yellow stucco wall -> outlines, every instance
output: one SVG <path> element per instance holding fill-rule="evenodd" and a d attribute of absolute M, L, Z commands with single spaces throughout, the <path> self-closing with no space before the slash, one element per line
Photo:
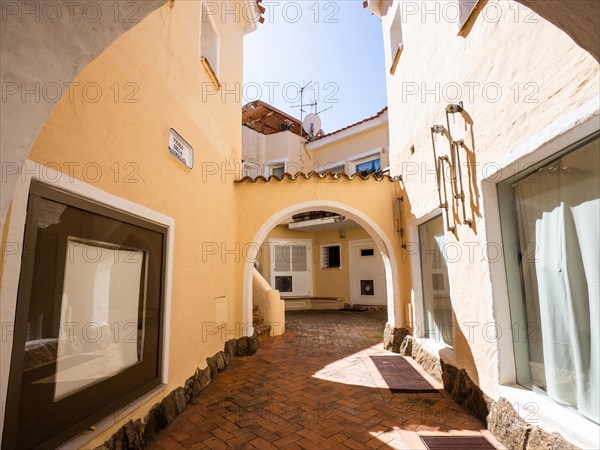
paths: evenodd
<path fill-rule="evenodd" d="M 379 241 L 392 256 L 398 298 L 408 298 L 408 268 L 395 253 L 400 249 L 394 221 L 394 184 L 388 180 L 299 180 L 278 185 L 236 184 L 241 158 L 241 105 L 234 96 L 206 95 L 213 92 L 212 85 L 199 59 L 200 2 L 176 2 L 162 7 L 116 41 L 82 71 L 74 82 L 88 89 L 86 97 L 76 88 L 72 97 L 66 96 L 59 101 L 33 146 L 29 159 L 113 195 L 134 202 L 175 220 L 173 257 L 168 384 L 165 389 L 136 408 L 131 415 L 121 417 L 110 427 L 88 443 L 87 447 L 99 446 L 127 420 L 144 417 L 150 407 L 173 389 L 182 385 L 198 366 L 205 367 L 205 358 L 223 349 L 222 335 L 205 334 L 203 324 L 214 324 L 217 313 L 216 298 L 227 298 L 228 339 L 243 332 L 245 245 L 252 242 L 261 228 L 272 215 L 291 205 L 325 201 L 346 205 L 368 218 L 368 224 L 379 231 Z M 230 86 L 241 81 L 243 23 L 219 23 L 222 56 L 219 79 Z M 191 171 L 170 155 L 167 149 L 169 128 L 173 128 L 195 149 L 194 167 Z"/>
<path fill-rule="evenodd" d="M 200 60 L 200 2 L 175 2 L 173 7 L 166 5 L 150 15 L 132 30 L 122 36 L 81 72 L 74 82 L 83 87 L 90 86 L 87 96 L 80 95 L 76 88 L 72 99 L 67 95 L 59 101 L 32 148 L 29 159 L 51 167 L 114 195 L 127 199 L 175 219 L 175 227 L 169 360 L 169 382 L 165 390 L 88 444 L 92 447 L 99 445 L 121 425 L 124 419 L 143 417 L 151 405 L 180 385 L 199 367 L 205 367 L 205 358 L 223 349 L 224 341 L 219 334 L 205 335 L 202 324 L 215 321 L 215 298 L 226 297 L 228 301 L 228 328 L 234 330 L 240 315 L 237 299 L 240 292 L 236 269 L 240 255 L 224 255 L 222 244 L 226 243 L 235 249 L 238 222 L 232 218 L 237 208 L 234 181 L 237 177 L 235 161 L 241 161 L 241 100 L 231 95 L 223 102 L 220 94 L 206 95 L 214 91 Z M 220 82 L 231 86 L 242 81 L 242 40 L 244 21 L 226 22 L 216 21 L 221 41 Z M 191 171 L 168 153 L 168 128 L 173 128 L 191 144 L 195 152 L 194 167 Z M 207 245 L 219 247 L 218 254 L 205 257 L 203 251 Z M 90 101 L 97 93 L 96 86 L 102 91 L 98 101 Z"/>
<path fill-rule="evenodd" d="M 498 344 L 481 336 L 481 327 L 498 319 L 499 311 L 506 316 L 508 305 L 490 281 L 490 273 L 500 261 L 485 254 L 486 244 L 500 245 L 487 239 L 491 227 L 497 227 L 498 220 L 492 212 L 496 196 L 491 190 L 489 203 L 484 204 L 483 179 L 515 158 L 516 150 L 527 141 L 537 136 L 555 121 L 592 100 L 599 94 L 599 64 L 585 51 L 573 43 L 569 36 L 531 11 L 511 1 L 495 2 L 488 11 L 480 14 L 465 37 L 457 36 L 458 26 L 441 12 L 452 2 L 440 1 L 436 12 L 423 15 L 424 3 L 416 4 L 418 11 L 401 18 L 404 49 L 395 73 L 387 76 L 391 154 L 391 174 L 403 174 L 407 197 L 408 239 L 414 244 L 418 242 L 417 225 L 430 217 L 435 211 L 439 212 L 430 130 L 435 123 L 446 126 L 445 109 L 447 104 L 463 101 L 466 114 L 456 114 L 450 123 L 454 139 L 464 139 L 470 153 L 469 163 L 473 169 L 470 174 L 463 168 L 468 214 L 474 221 L 474 226 L 459 225 L 457 234 L 446 232 L 446 244 L 459 246 L 462 257 L 449 265 L 453 308 L 464 335 L 468 333 L 465 322 L 476 323 L 480 326 L 477 337 L 468 342 L 460 335 L 454 350 L 457 365 L 466 368 L 473 379 L 478 380 L 485 391 L 493 395 L 499 379 Z M 399 2 L 395 3 L 382 18 L 388 70 L 391 66 L 389 29 Z M 437 144 L 441 154 L 448 153 L 448 140 L 440 137 Z M 490 181 L 494 184 L 516 172 L 504 170 Z M 540 160 L 535 156 L 521 163 L 521 169 Z M 421 308 L 422 299 L 413 292 L 414 308 Z M 504 330 L 504 339 L 510 340 L 510 330 Z M 427 10 L 436 11 L 432 1 Z M 461 150 L 464 164 L 465 151 Z"/>
<path fill-rule="evenodd" d="M 313 210 L 326 210 L 342 214 L 358 223 L 375 241 L 379 248 L 391 258 L 395 277 L 393 283 L 395 290 L 393 297 L 397 307 L 388 309 L 388 317 L 399 327 L 403 325 L 405 305 L 410 300 L 410 279 L 409 256 L 401 247 L 400 237 L 396 230 L 394 208 L 396 195 L 394 183 L 385 178 L 381 182 L 371 178 L 364 180 L 357 177 L 351 180 L 344 178 L 334 180 L 330 178 L 322 179 L 313 177 L 309 179 L 300 178 L 294 181 L 244 182 L 236 185 L 236 192 L 239 200 L 238 231 L 238 238 L 242 247 L 253 245 L 260 246 L 262 240 L 266 239 L 273 227 L 297 213 Z M 239 266 L 239 279 L 244 280 L 244 266 Z M 263 200 L 260 204 L 256 203 L 257 199 Z M 247 263 L 251 267 L 253 260 Z"/>

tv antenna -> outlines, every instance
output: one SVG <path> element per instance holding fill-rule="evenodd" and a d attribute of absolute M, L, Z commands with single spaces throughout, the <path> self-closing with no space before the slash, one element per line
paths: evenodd
<path fill-rule="evenodd" d="M 300 105 L 294 105 L 290 108 L 300 108 L 300 119 L 303 124 L 303 129 L 308 135 L 308 140 L 312 141 L 321 129 L 321 120 L 318 115 L 325 111 L 333 108 L 333 105 L 318 111 L 318 101 L 313 99 L 311 103 L 304 104 L 304 91 L 312 84 L 312 80 L 300 89 Z M 314 108 L 314 113 L 309 113 L 304 119 L 305 108 Z"/>
<path fill-rule="evenodd" d="M 300 108 L 301 115 L 300 120 L 303 121 L 303 114 L 307 111 L 303 108 L 308 107 L 314 107 L 318 104 L 313 99 L 313 102 L 309 104 L 304 104 L 304 93 L 305 89 L 309 87 L 312 83 L 312 81 L 310 81 L 303 87 L 301 87 L 300 92 L 300 105 L 294 105 L 290 107 L 293 108 Z"/>

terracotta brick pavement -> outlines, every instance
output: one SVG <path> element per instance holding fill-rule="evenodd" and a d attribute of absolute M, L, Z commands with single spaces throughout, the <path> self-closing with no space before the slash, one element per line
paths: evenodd
<path fill-rule="evenodd" d="M 263 341 L 257 354 L 251 357 L 238 358 L 203 391 L 197 402 L 182 413 L 159 435 L 149 448 L 153 450 L 238 448 L 245 449 L 425 449 L 419 436 L 435 434 L 470 435 L 484 435 L 500 448 L 504 448 L 486 432 L 483 424 L 451 399 L 434 380 L 408 359 L 441 393 L 417 394 L 392 394 L 370 359 L 371 355 L 394 355 L 382 349 L 382 338 L 386 317 L 386 312 L 364 312 L 298 311 L 286 313 L 286 335 Z"/>

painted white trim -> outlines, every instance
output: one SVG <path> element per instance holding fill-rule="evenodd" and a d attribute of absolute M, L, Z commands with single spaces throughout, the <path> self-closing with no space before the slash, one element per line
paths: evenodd
<path fill-rule="evenodd" d="M 275 265 L 274 248 L 275 245 L 284 245 L 296 244 L 306 246 L 307 252 L 307 272 L 296 272 L 299 273 L 308 273 L 308 284 L 306 292 L 280 292 L 281 297 L 292 296 L 312 296 L 313 292 L 313 245 L 313 241 L 310 239 L 297 239 L 275 238 L 270 238 L 268 242 L 269 244 L 269 257 L 270 261 L 269 268 L 269 278 L 270 284 L 273 289 L 276 289 L 276 285 L 275 281 L 276 273 L 274 269 Z M 290 276 L 294 277 L 294 272 L 288 271 L 278 272 L 284 276 Z"/>
<path fill-rule="evenodd" d="M 412 221 L 409 225 L 410 235 L 416 237 L 411 241 L 415 247 L 411 254 L 411 276 L 413 288 L 413 294 L 412 298 L 413 306 L 413 319 L 415 327 L 413 334 L 426 349 L 446 362 L 453 364 L 455 363 L 455 356 L 453 347 L 440 340 L 440 341 L 425 336 L 424 331 L 426 327 L 425 310 L 423 292 L 423 281 L 421 261 L 422 256 L 421 252 L 419 228 L 422 225 L 441 216 L 442 217 L 444 234 L 447 234 L 447 224 L 445 215 L 440 207 L 436 204 L 435 206 L 431 205 L 420 215 L 418 219 Z M 453 285 L 452 278 L 449 272 L 448 281 L 448 289 L 450 300 L 452 307 L 454 297 L 453 292 Z"/>
<path fill-rule="evenodd" d="M 380 305 L 377 301 L 363 298 L 366 297 L 359 294 L 354 296 L 356 287 L 353 283 L 353 270 L 356 266 L 356 262 L 352 255 L 355 248 L 363 246 L 370 246 L 377 247 L 377 245 L 373 239 L 361 239 L 348 242 L 349 268 L 348 279 L 350 290 L 350 297 L 348 300 L 350 304 L 354 304 L 353 298 L 361 298 L 361 303 L 356 304 L 367 304 Z M 389 303 L 387 296 L 389 294 L 389 290 L 387 287 L 388 280 L 387 273 L 384 277 L 384 281 L 386 284 L 386 302 Z M 378 247 L 381 257 L 384 258 L 385 256 Z M 376 253 L 375 255 L 372 257 L 376 257 Z"/>
<path fill-rule="evenodd" d="M 263 163 L 264 175 L 267 178 L 272 175 L 272 167 L 275 166 L 279 166 L 283 164 L 285 174 L 287 172 L 289 159 L 288 157 L 282 157 L 284 158 L 280 158 L 266 161 Z"/>
<path fill-rule="evenodd" d="M 409 253 L 411 272 L 412 289 L 413 321 L 417 328 L 413 334 L 418 338 L 426 339 L 422 332 L 425 321 L 423 295 L 421 264 L 421 260 L 419 230 L 419 226 L 435 218 L 443 213 L 443 212 L 436 203 L 419 212 L 415 219 L 408 223 L 409 239 L 408 246 L 414 246 Z"/>
<path fill-rule="evenodd" d="M 499 161 L 494 171 L 489 173 L 479 172 L 482 199 L 481 208 L 484 221 L 478 225 L 484 236 L 483 242 L 502 242 L 502 237 L 497 190 L 497 184 L 509 178 L 522 170 L 555 154 L 600 129 L 600 96 L 596 96 L 579 108 L 569 112 L 529 139 L 508 153 L 511 157 L 506 156 Z M 508 295 L 507 278 L 504 255 L 500 255 L 499 261 L 487 261 L 485 278 L 487 282 L 488 298 L 492 300 L 490 306 L 490 317 L 501 329 L 512 330 Z M 499 339 L 497 344 L 498 358 L 497 380 L 493 381 L 496 386 L 516 383 L 516 369 L 514 357 L 514 349 L 512 339 Z"/>
<path fill-rule="evenodd" d="M 110 414 L 96 424 L 94 430 L 87 430 L 76 436 L 67 442 L 58 447 L 58 450 L 70 450 L 78 448 L 84 448 L 85 444 L 98 437 L 105 431 L 114 425 L 119 421 L 128 416 L 135 413 L 141 406 L 149 402 L 154 398 L 166 390 L 167 384 L 161 384 L 149 392 L 122 408 Z"/>
<path fill-rule="evenodd" d="M 388 123 L 388 110 L 380 116 L 376 118 L 368 120 L 358 125 L 351 126 L 345 130 L 339 132 L 335 132 L 329 136 L 326 136 L 310 143 L 306 144 L 307 151 L 315 151 L 323 147 L 351 137 L 359 133 L 365 132 L 384 125 Z"/>
<path fill-rule="evenodd" d="M 347 163 L 347 168 L 350 174 L 356 173 L 356 166 L 359 164 L 377 159 L 380 159 L 380 167 L 383 168 L 381 164 L 382 156 L 384 147 L 381 147 L 349 157 Z"/>
<path fill-rule="evenodd" d="M 168 384 L 170 337 L 170 320 L 175 219 L 136 203 L 103 191 L 93 186 L 30 160 L 26 160 L 22 166 L 19 181 L 15 188 L 11 205 L 10 222 L 7 237 L 7 250 L 5 257 L 2 279 L 0 311 L 2 319 L 2 337 L 0 345 L 0 403 L 3 407 L 2 416 L 4 417 L 13 340 L 10 325 L 14 323 L 15 317 L 18 287 L 20 275 L 23 241 L 30 185 L 33 180 L 48 184 L 61 190 L 135 217 L 167 227 L 167 245 L 163 321 L 161 383 L 164 385 Z M 0 435 L 2 435 L 4 419 L 0 423 Z M 9 254 L 8 243 L 16 252 Z"/>
<path fill-rule="evenodd" d="M 269 233 L 275 226 L 299 213 L 317 210 L 326 210 L 342 214 L 362 226 L 373 239 L 382 254 L 386 276 L 387 303 L 388 313 L 388 322 L 392 327 L 402 326 L 405 313 L 399 305 L 401 301 L 398 270 L 398 263 L 392 242 L 379 226 L 366 214 L 348 205 L 336 201 L 322 200 L 314 200 L 289 206 L 277 212 L 267 219 L 255 235 L 253 242 L 257 244 L 250 246 L 247 255 L 244 270 L 242 316 L 245 335 L 250 336 L 255 332 L 252 323 L 253 318 L 252 305 L 252 270 L 257 257 L 260 246 L 266 239 Z M 393 300 L 397 299 L 398 306 Z"/>
<path fill-rule="evenodd" d="M 582 138 L 591 134 L 600 128 L 600 94 L 593 97 L 578 108 L 572 110 L 558 119 L 536 134 L 505 154 L 495 163 L 486 165 L 478 175 L 478 179 L 488 181 L 492 183 L 498 183 L 512 176 L 529 165 L 540 161 L 551 156 Z M 570 132 L 576 129 L 578 138 L 572 137 Z"/>

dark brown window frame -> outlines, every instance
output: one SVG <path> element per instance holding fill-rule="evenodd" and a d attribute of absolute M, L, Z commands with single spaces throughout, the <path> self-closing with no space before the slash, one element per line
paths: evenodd
<path fill-rule="evenodd" d="M 167 226 L 120 211 L 111 207 L 66 191 L 55 188 L 34 180 L 30 188 L 23 241 L 23 248 L 15 316 L 15 321 L 6 404 L 4 410 L 4 427 L 2 439 L 2 449 L 19 448 L 17 441 L 18 425 L 26 334 L 24 327 L 28 320 L 36 254 L 36 244 L 38 228 L 37 223 L 41 199 L 45 199 L 113 220 L 122 222 L 127 225 L 148 230 L 162 235 L 162 242 L 160 246 L 160 265 L 157 269 L 160 277 L 156 294 L 158 295 L 158 313 L 155 324 L 157 341 L 152 365 L 155 369 L 153 378 L 122 395 L 100 402 L 100 407 L 34 448 L 52 448 L 63 444 L 114 412 L 125 407 L 162 384 L 164 347 L 165 287 L 167 264 L 167 249 L 169 230 Z M 114 376 L 87 387 L 82 390 L 100 389 L 105 381 L 113 380 L 138 365 L 137 364 Z M 105 393 L 99 392 L 97 398 L 105 397 Z M 90 405 L 85 405 L 89 411 Z"/>

